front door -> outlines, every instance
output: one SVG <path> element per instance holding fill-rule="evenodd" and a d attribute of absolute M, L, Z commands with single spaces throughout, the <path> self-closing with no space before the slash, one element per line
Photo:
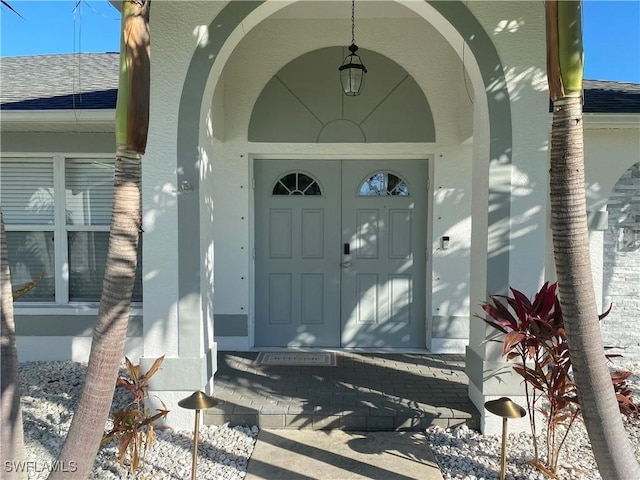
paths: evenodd
<path fill-rule="evenodd" d="M 367 347 L 424 347 L 425 343 L 426 199 L 427 164 L 425 160 L 353 160 L 347 161 L 327 160 L 306 162 L 287 160 L 255 160 L 255 266 L 256 272 L 255 345 L 262 346 Z"/>

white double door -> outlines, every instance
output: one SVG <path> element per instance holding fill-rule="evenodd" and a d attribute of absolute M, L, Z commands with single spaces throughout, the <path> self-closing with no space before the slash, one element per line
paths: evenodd
<path fill-rule="evenodd" d="M 256 160 L 254 164 L 255 186 L 255 346 L 372 347 L 425 347 L 426 202 L 427 160 L 322 160 L 304 161 L 282 160 Z"/>

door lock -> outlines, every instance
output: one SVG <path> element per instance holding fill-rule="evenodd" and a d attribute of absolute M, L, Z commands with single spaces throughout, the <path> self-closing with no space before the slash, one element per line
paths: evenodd
<path fill-rule="evenodd" d="M 348 243 L 344 243 L 343 247 L 343 251 L 344 255 L 349 255 L 350 253 L 350 244 Z"/>

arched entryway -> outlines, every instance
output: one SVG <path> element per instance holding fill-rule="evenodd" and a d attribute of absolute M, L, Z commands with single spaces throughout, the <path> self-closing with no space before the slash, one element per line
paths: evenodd
<path fill-rule="evenodd" d="M 488 242 L 497 251 L 488 255 L 483 245 L 477 244 L 482 253 L 476 256 L 479 262 L 487 266 L 480 269 L 487 272 L 486 278 L 472 283 L 468 271 L 464 276 L 467 289 L 472 285 L 480 291 L 489 288 L 493 291 L 500 291 L 508 282 L 508 257 L 503 249 L 496 247 L 509 229 L 508 215 L 510 207 L 508 189 L 501 182 L 509 182 L 509 176 L 501 173 L 494 176 L 489 175 L 489 170 L 495 168 L 497 172 L 508 169 L 511 137 L 510 131 L 509 95 L 506 89 L 506 82 L 498 81 L 501 74 L 500 63 L 491 42 L 475 19 L 461 3 L 447 6 L 425 3 L 422 7 L 414 2 L 381 2 L 396 9 L 395 13 L 402 17 L 410 17 L 411 25 L 417 28 L 416 32 L 433 32 L 434 37 L 424 41 L 434 51 L 441 51 L 435 47 L 438 36 L 450 44 L 446 58 L 455 59 L 455 65 L 441 59 L 437 61 L 421 62 L 410 67 L 421 66 L 415 71 L 425 71 L 427 76 L 418 82 L 421 90 L 425 90 L 425 82 L 428 77 L 441 84 L 436 90 L 440 104 L 437 111 L 432 110 L 434 129 L 438 131 L 438 117 L 442 120 L 446 134 L 438 137 L 437 142 L 441 140 L 458 162 L 465 156 L 472 162 L 479 162 L 474 174 L 474 188 L 489 190 L 492 216 L 489 220 L 488 237 L 496 236 L 496 241 Z M 273 73 L 263 81 L 265 86 L 285 63 L 274 69 L 271 51 L 297 58 L 309 51 L 309 45 L 335 44 L 338 21 L 331 16 L 323 23 L 307 19 L 303 2 L 283 9 L 280 17 L 273 14 L 281 8 L 275 9 L 274 4 L 255 9 L 251 6 L 228 6 L 218 16 L 209 28 L 217 33 L 211 44 L 196 52 L 192 60 L 192 65 L 187 74 L 180 112 L 178 151 L 187 153 L 197 151 L 210 162 L 223 160 L 228 172 L 231 165 L 230 154 L 235 156 L 233 168 L 247 166 L 248 170 L 253 153 L 257 150 L 260 158 L 277 158 L 282 155 L 283 148 L 247 146 L 240 145 L 242 132 L 235 129 L 250 119 L 237 114 L 237 106 L 254 105 L 259 99 L 259 95 L 248 89 L 241 95 L 235 91 L 242 91 L 245 83 L 255 82 L 255 78 L 264 78 L 265 73 L 273 69 Z M 293 147 L 284 152 L 286 157 L 313 158 L 324 157 L 341 158 L 387 155 L 391 158 L 425 158 L 435 150 L 418 145 L 402 146 L 409 155 L 402 154 L 394 144 L 388 142 L 375 145 L 342 149 L 332 142 L 319 148 L 308 145 L 298 147 L 299 156 Z M 223 312 L 225 320 L 244 323 L 244 327 L 228 331 L 244 332 L 251 337 L 251 319 L 247 312 L 252 307 L 244 302 L 233 302 L 234 313 L 226 305 L 228 300 L 242 290 L 234 287 L 235 282 L 223 282 L 216 290 L 214 302 Z M 461 129 L 460 112 L 451 109 L 455 102 L 443 102 L 447 98 L 467 99 L 468 95 L 477 96 L 473 109 L 480 111 L 488 107 L 491 114 L 475 116 L 488 119 L 479 123 L 474 140 L 474 147 L 472 151 L 459 142 L 473 134 L 471 130 Z M 274 42 L 268 54 L 249 49 L 254 32 L 265 32 L 260 19 L 268 19 L 283 27 L 264 37 Z M 439 314 L 441 324 L 436 334 L 457 336 L 467 328 L 469 317 L 457 317 L 442 310 Z M 229 35 L 229 42 L 223 42 L 220 36 L 225 28 L 230 30 L 230 21 L 238 17 L 238 9 L 243 10 L 253 20 L 242 24 L 243 35 Z M 392 18 L 398 15 L 391 15 L 389 20 L 375 20 L 380 27 L 376 31 L 380 38 L 372 41 L 383 51 L 389 43 L 384 41 L 383 30 L 397 32 Z M 203 176 L 194 171 L 188 160 L 190 154 L 178 154 L 180 176 L 202 181 Z M 467 80 L 460 76 L 461 34 L 466 37 L 470 49 L 467 53 Z M 200 101 L 201 120 L 198 127 L 194 123 L 188 101 L 196 107 L 196 93 L 204 82 L 205 88 Z M 408 44 L 403 49 L 401 41 L 390 56 L 405 59 L 421 59 Z M 221 273 L 230 271 L 225 262 L 235 265 L 246 262 L 231 255 L 218 255 L 216 259 L 216 270 L 219 264 Z M 227 146 L 218 151 L 211 143 L 211 136 L 219 136 Z M 225 111 L 223 128 L 216 128 L 215 114 L 220 112 L 220 107 Z M 186 224 L 180 231 L 190 233 L 184 243 L 192 243 L 197 230 L 188 229 Z M 304 36 L 293 39 L 286 36 L 286 29 L 290 26 Z M 211 189 L 220 195 L 220 185 L 203 185 L 204 190 Z M 451 88 L 451 78 L 458 78 L 459 90 Z M 465 88 L 473 88 L 477 94 L 468 91 L 464 98 L 458 94 Z M 426 333 L 425 345 L 429 346 L 432 333 L 431 328 Z M 196 250 L 180 248 L 181 256 Z M 185 206 L 191 215 L 197 205 Z M 492 132 L 490 141 L 484 136 L 487 129 Z M 256 26 L 254 30 L 246 31 L 247 23 Z M 467 125 L 474 125 L 469 110 Z M 430 288 L 431 278 L 427 273 L 427 292 Z M 312 34 L 312 29 L 323 30 L 320 35 Z M 210 64 L 208 78 L 202 75 Z M 216 333 L 226 332 L 216 324 Z M 432 247 L 433 238 L 427 238 L 427 244 Z M 195 138 L 195 131 L 199 128 L 200 138 Z M 466 152 L 459 154 L 455 151 L 458 147 Z M 424 21 L 427 16 L 433 27 Z M 454 150 L 449 149 L 450 141 L 454 146 Z M 346 26 L 349 19 L 341 19 Z M 487 221 L 480 218 L 480 226 Z M 216 278 L 223 278 L 223 274 L 216 274 Z M 290 20 L 297 15 L 301 16 L 294 21 Z M 450 323 L 459 320 L 459 326 Z M 469 163 L 467 173 L 473 169 Z M 458 295 L 461 290 L 457 288 L 454 293 Z M 233 92 L 234 97 L 224 92 Z M 213 104 L 206 100 L 213 98 Z M 246 273 L 251 276 L 250 267 Z M 473 56 L 478 55 L 479 63 Z M 451 25 L 457 25 L 458 31 Z M 338 68 L 331 67 L 330 72 Z M 250 337 L 249 346 L 253 345 Z M 218 240 L 215 245 L 223 243 Z M 368 79 L 367 88 L 371 85 Z"/>

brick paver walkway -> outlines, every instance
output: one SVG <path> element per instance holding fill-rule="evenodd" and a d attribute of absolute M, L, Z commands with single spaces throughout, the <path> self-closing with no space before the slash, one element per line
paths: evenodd
<path fill-rule="evenodd" d="M 466 424 L 472 428 L 479 428 L 479 413 L 468 397 L 468 379 L 464 371 L 464 359 L 462 355 L 382 354 L 339 352 L 336 367 L 290 366 L 261 366 L 254 364 L 258 352 L 219 352 L 217 370 L 214 380 L 214 396 L 220 401 L 217 406 L 204 413 L 205 424 L 257 425 L 262 428 L 300 428 L 358 430 L 420 430 L 432 425 L 445 427 Z"/>

